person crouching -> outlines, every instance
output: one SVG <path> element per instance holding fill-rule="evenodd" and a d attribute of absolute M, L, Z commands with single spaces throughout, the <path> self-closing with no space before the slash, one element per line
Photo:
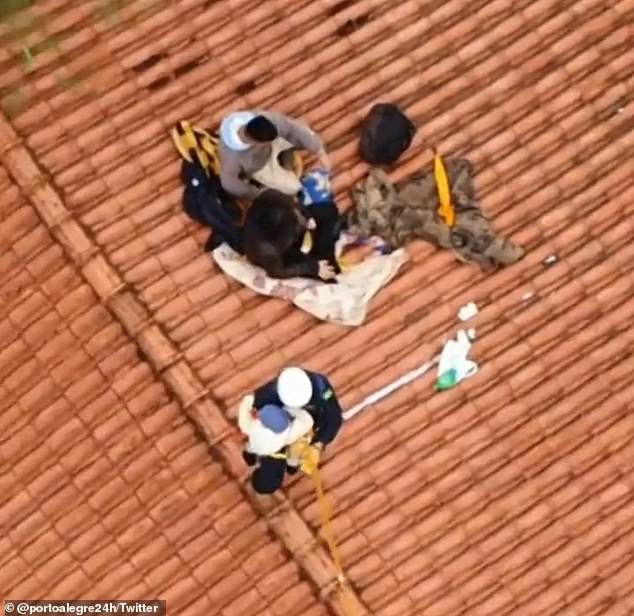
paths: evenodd
<path fill-rule="evenodd" d="M 243 231 L 243 243 L 246 257 L 248 261 L 264 270 L 269 277 L 279 279 L 302 277 L 334 282 L 339 271 L 335 255 L 336 229 L 339 217 L 336 205 L 332 203 L 318 206 L 310 213 L 300 207 L 293 198 L 273 190 L 267 190 L 254 201 L 247 211 Z M 304 246 L 306 239 L 310 239 L 310 245 Z"/>

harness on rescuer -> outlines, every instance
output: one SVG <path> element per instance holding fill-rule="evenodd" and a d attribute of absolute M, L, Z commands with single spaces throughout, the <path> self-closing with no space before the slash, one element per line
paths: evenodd
<path fill-rule="evenodd" d="M 320 448 L 311 444 L 312 434 L 308 434 L 291 444 L 287 449 L 287 453 L 279 453 L 271 454 L 267 457 L 290 461 L 298 461 L 300 470 L 306 475 L 311 476 L 317 471 L 320 457 Z"/>

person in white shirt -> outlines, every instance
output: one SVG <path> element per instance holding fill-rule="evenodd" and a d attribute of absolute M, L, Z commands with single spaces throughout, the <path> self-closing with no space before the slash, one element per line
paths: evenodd
<path fill-rule="evenodd" d="M 322 167 L 330 169 L 330 163 L 321 139 L 308 125 L 301 121 L 272 111 L 237 111 L 225 117 L 220 126 L 219 156 L 220 160 L 220 180 L 224 190 L 235 197 L 253 201 L 265 188 L 271 188 L 287 194 L 296 194 L 301 188 L 300 180 L 279 161 L 292 161 L 285 154 L 294 150 L 306 150 L 317 156 Z"/>
<path fill-rule="evenodd" d="M 260 494 L 271 494 L 281 487 L 285 472 L 292 474 L 297 470 L 300 461 L 276 456 L 285 456 L 289 447 L 301 438 L 312 433 L 313 419 L 308 412 L 300 408 L 287 408 L 270 404 L 264 406 L 258 410 L 253 409 L 254 396 L 250 395 L 243 399 L 240 406 L 238 419 L 240 430 L 249 438 L 242 455 L 249 466 L 257 465 L 251 479 L 254 490 Z"/>

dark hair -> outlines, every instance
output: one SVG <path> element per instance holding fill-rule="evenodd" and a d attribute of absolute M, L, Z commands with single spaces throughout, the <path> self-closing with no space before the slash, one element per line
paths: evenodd
<path fill-rule="evenodd" d="M 260 143 L 267 143 L 276 139 L 278 135 L 277 129 L 273 123 L 265 117 L 261 115 L 259 115 L 250 120 L 245 127 L 246 133 L 253 140 Z"/>
<path fill-rule="evenodd" d="M 294 211 L 294 203 L 292 198 L 275 190 L 266 190 L 253 201 L 248 211 L 245 226 L 255 226 L 259 231 L 259 236 L 269 241 L 279 241 L 288 236 L 294 238 L 298 225 L 298 221 Z"/>

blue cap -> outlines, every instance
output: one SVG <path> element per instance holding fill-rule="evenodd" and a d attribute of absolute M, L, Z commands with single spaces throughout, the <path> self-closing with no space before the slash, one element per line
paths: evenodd
<path fill-rule="evenodd" d="M 291 421 L 291 417 L 287 411 L 281 407 L 269 404 L 262 407 L 258 413 L 258 417 L 261 423 L 267 428 L 273 432 L 278 433 L 284 432 L 290 425 Z"/>

